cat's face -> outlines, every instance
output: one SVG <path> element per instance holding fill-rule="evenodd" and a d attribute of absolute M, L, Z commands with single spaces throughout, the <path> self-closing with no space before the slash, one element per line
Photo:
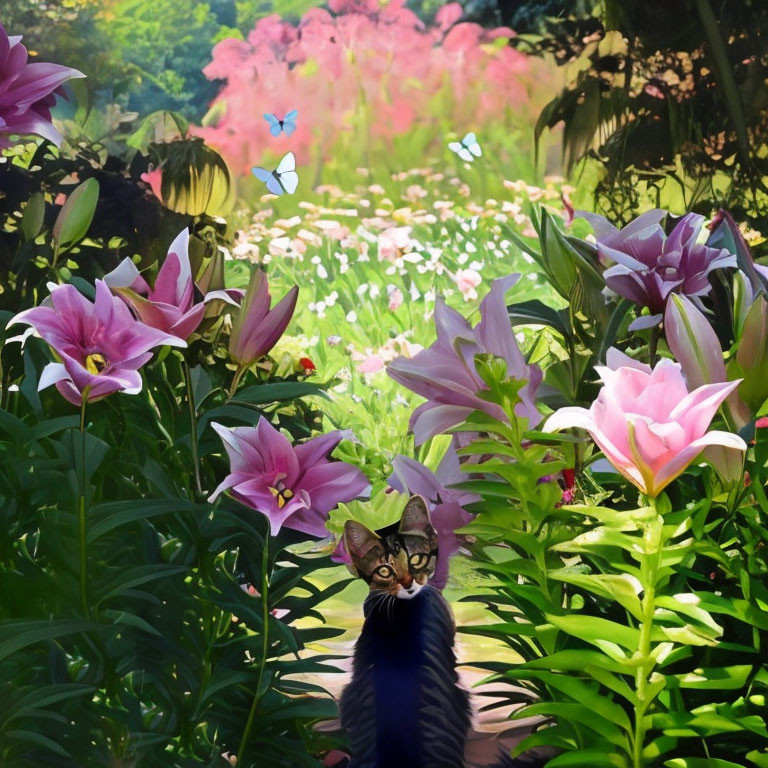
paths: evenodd
<path fill-rule="evenodd" d="M 400 522 L 381 530 L 377 534 L 356 521 L 346 521 L 344 534 L 347 548 L 356 573 L 369 584 L 371 592 L 389 594 L 401 599 L 412 599 L 428 582 L 434 572 L 438 553 L 436 533 L 431 523 L 425 501 L 421 496 L 412 496 L 407 503 Z"/>

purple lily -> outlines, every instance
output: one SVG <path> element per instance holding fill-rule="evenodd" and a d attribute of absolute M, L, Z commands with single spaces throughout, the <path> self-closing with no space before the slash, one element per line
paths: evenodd
<path fill-rule="evenodd" d="M 725 249 L 712 248 L 696 242 L 706 219 L 702 216 L 694 213 L 685 214 L 677 223 L 668 237 L 659 222 L 669 213 L 659 208 L 643 213 L 620 231 L 602 217 L 594 214 L 582 214 L 592 225 L 595 232 L 599 258 L 617 262 L 603 273 L 609 289 L 638 305 L 649 309 L 651 315 L 638 318 L 630 325 L 631 330 L 653 327 L 661 321 L 670 293 L 677 293 L 691 298 L 698 303 L 698 297 L 706 295 L 712 290 L 708 274 L 716 269 L 737 266 L 736 257 Z"/>
<path fill-rule="evenodd" d="M 55 103 L 55 94 L 61 92 L 61 86 L 69 79 L 86 77 L 83 73 L 71 68 L 55 64 L 43 63 L 28 63 L 27 49 L 21 43 L 22 36 L 9 36 L 0 23 L 0 149 L 11 146 L 13 142 L 8 137 L 12 135 L 38 135 L 59 146 L 62 137 L 52 124 L 50 110 Z"/>
<path fill-rule="evenodd" d="M 459 459 L 452 445 L 434 473 L 421 463 L 411 458 L 399 455 L 393 459 L 392 464 L 394 472 L 387 482 L 395 490 L 412 495 L 420 495 L 427 501 L 431 522 L 438 535 L 438 557 L 435 572 L 430 583 L 439 589 L 443 589 L 447 582 L 450 558 L 460 549 L 462 539 L 454 531 L 468 524 L 474 517 L 464 510 L 464 506 L 480 500 L 479 496 L 468 492 L 451 489 L 446 486 L 458 483 L 468 479 L 467 475 L 461 472 Z"/>
<path fill-rule="evenodd" d="M 345 462 L 328 460 L 328 456 L 346 435 L 338 430 L 314 438 L 295 446 L 262 416 L 256 427 L 242 427 L 228 428 L 216 423 L 211 424 L 222 440 L 230 460 L 230 473 L 208 499 L 212 502 L 228 488 L 235 499 L 265 515 L 269 521 L 272 536 L 277 535 L 283 526 L 320 538 L 329 536 L 325 524 L 329 512 L 340 502 L 346 502 L 361 496 L 370 485 L 361 470 Z"/>
<path fill-rule="evenodd" d="M 106 283 L 97 279 L 95 301 L 91 303 L 70 284 L 55 287 L 45 304 L 19 313 L 8 324 L 25 323 L 31 325 L 50 346 L 61 361 L 48 364 L 41 373 L 38 389 L 43 389 L 53 384 L 66 399 L 76 405 L 97 400 L 117 391 L 136 394 L 142 390 L 142 380 L 139 370 L 152 356 L 151 349 L 161 345 L 185 347 L 186 343 L 177 337 L 148 326 L 136 320 L 126 305 L 111 293 Z"/>
<path fill-rule="evenodd" d="M 195 303 L 195 284 L 192 276 L 188 250 L 190 233 L 188 229 L 184 229 L 173 242 L 151 288 L 143 278 L 130 258 L 126 258 L 111 272 L 104 276 L 104 280 L 128 305 L 143 323 L 185 340 L 198 328 L 204 316 L 207 302 L 217 298 L 237 306 L 237 302 L 224 290 L 210 292 L 203 297 L 202 302 Z"/>
<path fill-rule="evenodd" d="M 234 317 L 229 346 L 230 357 L 242 367 L 248 366 L 265 355 L 273 348 L 284 332 L 294 313 L 298 294 L 298 286 L 293 286 L 275 307 L 271 308 L 271 297 L 266 273 L 255 268 L 239 310 Z"/>
<path fill-rule="evenodd" d="M 521 400 L 516 409 L 518 416 L 529 418 L 529 426 L 534 427 L 542 418 L 535 405 L 536 391 L 542 379 L 541 369 L 535 365 L 528 365 L 517 345 L 505 304 L 504 294 L 519 278 L 518 274 L 493 281 L 489 292 L 480 305 L 481 320 L 474 329 L 460 313 L 448 307 L 442 299 L 438 299 L 435 310 L 436 342 L 410 359 L 398 357 L 388 365 L 387 371 L 391 378 L 428 400 L 412 413 L 410 425 L 417 445 L 461 422 L 474 410 L 480 410 L 497 419 L 507 420 L 501 407 L 482 399 L 481 393 L 488 388 L 475 370 L 474 359 L 478 353 L 489 353 L 506 360 L 508 377 L 529 382 L 519 391 Z"/>

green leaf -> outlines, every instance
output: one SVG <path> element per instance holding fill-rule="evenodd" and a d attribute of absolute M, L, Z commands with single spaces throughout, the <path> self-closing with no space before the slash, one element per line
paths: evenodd
<path fill-rule="evenodd" d="M 197 505 L 182 499 L 140 499 L 138 500 L 111 502 L 95 506 L 90 510 L 90 515 L 95 521 L 90 524 L 88 532 L 88 542 L 93 543 L 102 536 L 123 525 L 157 516 L 184 512 L 203 516 L 211 511 L 207 505 Z"/>
<path fill-rule="evenodd" d="M 507 483 L 488 480 L 472 480 L 451 485 L 452 489 L 460 490 L 469 493 L 474 493 L 485 497 L 505 499 L 514 497 L 515 492 Z"/>
<path fill-rule="evenodd" d="M 546 325 L 555 329 L 565 338 L 569 338 L 573 334 L 568 325 L 567 313 L 553 309 L 539 300 L 531 300 L 507 306 L 507 308 L 512 325 Z"/>
<path fill-rule="evenodd" d="M 433 472 L 436 472 L 441 462 L 449 448 L 452 442 L 452 436 L 447 434 L 433 436 L 428 442 L 428 450 L 425 456 L 421 459 L 421 463 Z"/>
<path fill-rule="evenodd" d="M 633 652 L 639 647 L 640 630 L 597 617 L 581 615 L 571 615 L 559 616 L 547 614 L 546 618 L 550 623 L 569 634 L 595 644 L 607 642 L 619 645 Z"/>
<path fill-rule="evenodd" d="M 536 715 L 544 715 L 554 717 L 561 721 L 565 720 L 585 727 L 597 733 L 611 744 L 628 749 L 628 736 L 618 727 L 600 717 L 595 717 L 589 707 L 576 703 L 560 701 L 543 701 L 518 709 L 511 715 L 510 719 L 514 720 L 526 718 Z"/>
<path fill-rule="evenodd" d="M 36 440 L 48 437 L 66 429 L 73 429 L 78 427 L 79 421 L 79 416 L 63 416 L 45 420 L 40 422 L 31 428 L 30 433 L 30 438 Z"/>
<path fill-rule="evenodd" d="M 45 211 L 45 201 L 42 192 L 36 192 L 31 196 L 24 209 L 21 222 L 21 230 L 25 241 L 31 241 L 35 239 L 40 232 L 43 224 Z"/>
<path fill-rule="evenodd" d="M 527 750 L 533 749 L 543 746 L 549 746 L 569 752 L 575 748 L 576 744 L 573 735 L 573 730 L 566 724 L 554 724 L 548 727 L 543 728 L 531 734 L 518 743 L 514 748 L 512 752 L 512 756 L 518 756 L 526 753 Z"/>
<path fill-rule="evenodd" d="M 625 710 L 606 696 L 598 691 L 595 686 L 591 686 L 575 677 L 547 672 L 528 669 L 512 670 L 506 674 L 513 679 L 526 679 L 530 677 L 540 680 L 548 686 L 565 694 L 577 703 L 585 705 L 592 711 L 592 717 L 600 717 L 617 725 L 630 733 L 633 727 Z"/>
<path fill-rule="evenodd" d="M 129 568 L 124 568 L 118 575 L 99 590 L 100 595 L 96 604 L 101 604 L 110 598 L 120 594 L 126 590 L 134 588 L 148 582 L 174 575 L 187 571 L 188 567 L 157 563 L 153 563 Z"/>
<path fill-rule="evenodd" d="M 768 738 L 768 734 L 763 719 L 757 715 L 744 717 L 730 716 L 727 709 L 720 707 L 721 713 L 713 711 L 714 705 L 705 705 L 693 713 L 681 712 L 660 713 L 649 716 L 645 718 L 649 726 L 674 736 L 710 736 L 725 733 L 737 732 L 747 730 Z"/>
<path fill-rule="evenodd" d="M 252 679 L 252 675 L 245 672 L 231 672 L 212 682 L 205 690 L 205 692 L 200 701 L 200 708 L 213 696 L 220 691 L 232 686 L 247 682 Z"/>
<path fill-rule="evenodd" d="M 584 672 L 598 682 L 623 698 L 632 706 L 637 706 L 639 701 L 635 692 L 625 681 L 625 678 L 607 671 L 601 666 L 588 666 L 584 668 Z M 657 692 L 652 691 L 654 684 L 650 684 L 646 690 L 648 694 L 646 697 L 646 702 L 650 702 L 655 696 Z M 660 681 L 664 684 L 664 678 L 660 675 Z"/>
<path fill-rule="evenodd" d="M 614 345 L 621 324 L 632 305 L 628 299 L 621 299 L 613 310 L 606 328 L 601 340 L 600 346 L 597 351 L 596 358 L 599 361 L 604 361 L 609 348 Z"/>
<path fill-rule="evenodd" d="M 542 627 L 538 627 L 532 624 L 522 622 L 518 623 L 501 622 L 496 624 L 481 625 L 461 626 L 457 628 L 457 631 L 463 634 L 470 634 L 486 636 L 497 636 L 504 637 L 508 635 L 514 635 L 535 636 Z"/>
<path fill-rule="evenodd" d="M 666 768 L 743 768 L 742 765 L 727 760 L 715 758 L 688 757 L 686 758 L 674 758 L 665 762 Z"/>
<path fill-rule="evenodd" d="M 678 743 L 678 738 L 663 735 L 658 737 L 645 746 L 642 752 L 643 757 L 652 761 L 656 759 L 665 753 L 670 751 L 671 749 L 675 749 Z"/>
<path fill-rule="evenodd" d="M 102 629 L 103 625 L 91 622 L 59 620 L 20 620 L 22 621 L 5 622 L 0 628 L 0 661 L 26 647 L 36 643 L 59 638 L 69 634 L 79 633 Z"/>
<path fill-rule="evenodd" d="M 578 751 L 565 753 L 554 758 L 547 763 L 547 768 L 566 768 L 570 766 L 582 766 L 598 768 L 604 767 L 609 768 L 628 768 L 629 763 L 624 755 L 613 752 L 595 749 L 579 749 Z"/>
<path fill-rule="evenodd" d="M 339 536 L 343 534 L 345 524 L 347 520 L 355 520 L 373 531 L 399 521 L 409 497 L 405 494 L 397 492 L 386 492 L 382 490 L 369 500 L 356 500 L 346 503 L 339 503 L 336 509 L 331 511 L 326 526 L 329 531 Z"/>
<path fill-rule="evenodd" d="M 86 235 L 94 215 L 99 196 L 99 184 L 95 178 L 90 178 L 78 185 L 65 202 L 53 226 L 52 234 L 59 247 L 63 247 L 77 243 Z"/>
<path fill-rule="evenodd" d="M 58 702 L 71 698 L 84 695 L 95 690 L 92 686 L 68 683 L 43 686 L 32 690 L 17 701 L 7 710 L 2 713 L 2 723 L 6 724 L 17 718 L 27 716 L 33 716 L 33 710 L 39 710 Z"/>
<path fill-rule="evenodd" d="M 101 611 L 100 615 L 107 619 L 111 620 L 115 624 L 124 624 L 157 636 L 162 638 L 162 634 L 145 620 L 134 614 L 121 610 L 116 610 L 108 609 Z"/>
<path fill-rule="evenodd" d="M 694 594 L 698 600 L 698 605 L 702 609 L 712 613 L 719 613 L 731 616 L 763 630 L 768 630 L 768 613 L 762 611 L 747 600 L 736 598 L 730 598 L 706 592 L 695 592 Z"/>
<path fill-rule="evenodd" d="M 327 385 L 310 382 L 299 382 L 287 381 L 285 382 L 269 383 L 252 386 L 238 392 L 236 396 L 230 402 L 237 403 L 260 404 L 287 401 L 311 395 L 317 395 L 326 398 L 329 398 L 323 388 Z"/>
<path fill-rule="evenodd" d="M 86 483 L 90 480 L 110 450 L 110 445 L 89 432 L 81 433 L 76 429 L 72 429 L 64 433 L 60 441 L 55 445 L 63 457 L 67 460 L 68 465 L 74 468 L 78 478 L 83 476 L 83 458 L 85 459 L 84 472 Z"/>
<path fill-rule="evenodd" d="M 607 599 L 616 601 L 630 612 L 638 621 L 642 621 L 642 609 L 638 594 L 641 589 L 641 585 L 634 577 L 611 574 L 585 574 L 573 568 L 566 568 L 557 570 L 552 570 L 548 573 L 549 578 L 569 583 L 582 588 Z"/>
<path fill-rule="evenodd" d="M 0 409 L 0 428 L 15 440 L 19 445 L 24 445 L 30 442 L 34 439 L 32 430 L 20 419 L 12 414 Z"/>
<path fill-rule="evenodd" d="M 522 668 L 542 669 L 551 669 L 563 671 L 579 671 L 591 667 L 597 667 L 612 672 L 623 674 L 634 672 L 634 666 L 630 664 L 623 664 L 597 651 L 585 649 L 559 651 L 539 659 L 534 659 L 525 663 Z"/>
<path fill-rule="evenodd" d="M 566 433 L 550 433 L 533 430 L 528 430 L 523 435 L 524 439 L 544 445 L 553 445 L 565 443 L 578 444 L 588 442 L 589 438 Z"/>
<path fill-rule="evenodd" d="M 667 676 L 669 682 L 675 681 L 682 688 L 705 690 L 737 690 L 744 686 L 753 668 L 751 665 L 737 665 L 728 667 L 700 668 L 688 673 Z"/>
<path fill-rule="evenodd" d="M 4 732 L 3 737 L 17 739 L 26 742 L 32 743 L 49 750 L 63 757 L 71 758 L 71 755 L 58 744 L 51 739 L 41 733 L 24 730 L 12 730 Z"/>
<path fill-rule="evenodd" d="M 757 750 L 753 750 L 746 755 L 747 759 L 759 768 L 768 768 L 768 752 L 758 752 Z"/>
<path fill-rule="evenodd" d="M 655 627 L 652 637 L 655 640 L 667 639 L 676 643 L 685 644 L 696 646 L 711 646 L 716 645 L 716 635 L 689 624 L 679 627 L 664 627 L 666 626 Z"/>
<path fill-rule="evenodd" d="M 677 594 L 673 596 L 659 596 L 654 599 L 654 607 L 664 608 L 687 617 L 691 618 L 700 623 L 716 635 L 720 635 L 724 629 L 718 624 L 717 624 L 709 613 L 701 607 L 701 599 L 696 595 L 688 593 L 684 594 Z"/>

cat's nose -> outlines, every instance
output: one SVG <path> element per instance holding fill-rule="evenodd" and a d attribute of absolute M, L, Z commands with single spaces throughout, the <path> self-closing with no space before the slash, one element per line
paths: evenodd
<path fill-rule="evenodd" d="M 412 588 L 414 580 L 412 576 L 409 574 L 400 580 L 402 585 L 406 590 L 410 592 Z"/>

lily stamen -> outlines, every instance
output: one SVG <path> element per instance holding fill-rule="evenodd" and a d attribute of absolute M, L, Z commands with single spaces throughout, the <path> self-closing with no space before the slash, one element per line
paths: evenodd
<path fill-rule="evenodd" d="M 289 488 L 285 487 L 282 481 L 278 481 L 277 486 L 268 486 L 269 491 L 277 500 L 278 509 L 281 509 L 294 495 L 293 491 Z"/>
<path fill-rule="evenodd" d="M 92 353 L 87 356 L 85 362 L 85 367 L 88 372 L 94 375 L 98 375 L 104 371 L 108 364 L 106 359 L 101 353 Z"/>

